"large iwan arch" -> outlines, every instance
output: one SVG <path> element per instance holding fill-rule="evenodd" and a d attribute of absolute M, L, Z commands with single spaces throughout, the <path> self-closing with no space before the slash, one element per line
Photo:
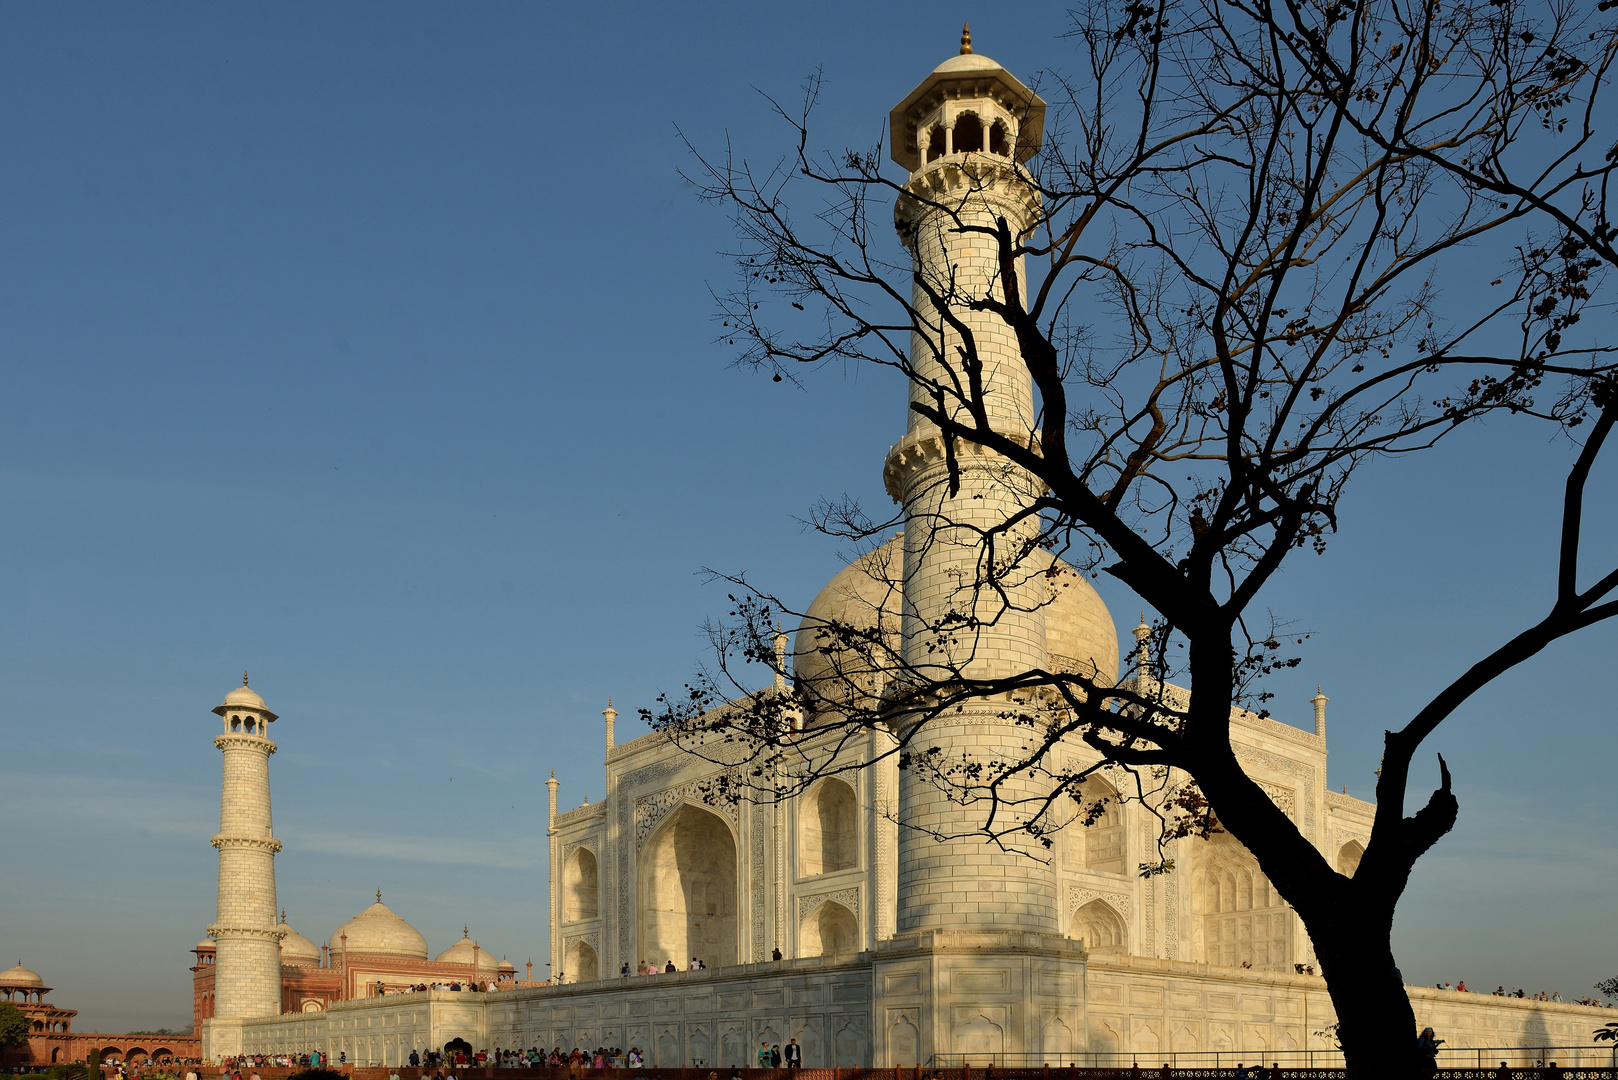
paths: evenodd
<path fill-rule="evenodd" d="M 639 879 L 641 951 L 646 959 L 663 965 L 672 960 L 677 968 L 683 968 L 695 957 L 711 968 L 738 963 L 738 898 L 736 842 L 730 828 L 719 815 L 687 803 L 667 816 L 641 852 Z"/>

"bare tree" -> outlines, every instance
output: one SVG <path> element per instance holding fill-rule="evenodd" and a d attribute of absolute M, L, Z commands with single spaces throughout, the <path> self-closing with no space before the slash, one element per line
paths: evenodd
<path fill-rule="evenodd" d="M 735 575 L 731 616 L 711 626 L 716 662 L 646 717 L 691 748 L 736 765 L 719 797 L 788 796 L 827 772 L 870 765 L 843 752 L 879 733 L 902 768 L 977 809 L 976 832 L 1034 858 L 1064 820 L 1096 818 L 1084 781 L 1103 768 L 1133 776 L 1130 794 L 1161 820 L 1160 841 L 1226 830 L 1247 847 L 1307 928 L 1323 966 L 1351 1076 L 1398 1076 L 1418 1069 L 1413 1016 L 1391 949 L 1392 914 L 1415 862 L 1451 828 L 1459 810 L 1442 757 L 1440 787 L 1407 816 L 1406 788 L 1414 752 L 1469 696 L 1557 640 L 1618 613 L 1618 568 L 1588 582 L 1579 565 L 1586 482 L 1618 416 L 1618 384 L 1592 299 L 1601 277 L 1617 260 L 1606 192 L 1618 153 L 1600 108 L 1618 37 L 1604 9 L 1575 3 L 1267 2 L 1088 0 L 1072 16 L 1082 75 L 1050 78 L 1042 149 L 1023 166 L 960 167 L 967 191 L 888 177 L 880 150 L 817 152 L 809 133 L 820 77 L 809 80 L 802 110 L 778 108 L 797 145 L 768 169 L 697 153 L 701 193 L 729 209 L 739 238 L 737 285 L 720 297 L 723 336 L 746 365 L 790 381 L 825 363 L 879 364 L 909 379 L 913 414 L 939 431 L 949 470 L 928 534 L 970 530 L 981 551 L 963 601 L 944 613 L 823 620 L 814 632 L 816 677 L 755 691 L 750 664 L 784 672 L 774 622 L 791 608 Z M 1348 484 L 1364 462 L 1417 452 L 1487 417 L 1551 426 L 1568 444 L 1556 592 L 1542 617 L 1478 660 L 1386 738 L 1373 831 L 1357 871 L 1341 875 L 1241 767 L 1231 745 L 1232 708 L 1263 709 L 1267 674 L 1297 662 L 1256 598 L 1294 552 L 1325 549 Z M 1032 582 L 1058 575 L 1048 553 L 1124 583 L 1159 615 L 1141 671 L 1125 682 L 1083 664 L 986 673 L 965 647 L 987 625 L 1050 601 Z M 953 758 L 928 745 L 930 727 L 965 702 L 997 701 L 1025 737 L 1014 751 Z M 959 512 L 964 458 L 988 452 L 1031 479 L 1026 499 L 994 521 Z M 991 242 L 998 273 L 924 272 L 904 254 L 922 220 Z M 1039 407 L 1023 431 L 997 414 L 984 327 L 1009 335 Z M 838 538 L 876 541 L 895 527 L 845 499 L 818 506 L 813 523 Z M 1032 227 L 972 212 L 974 184 L 1022 184 Z M 1067 768 L 1056 747 L 1087 745 L 1089 764 Z M 897 241 L 881 218 L 896 209 Z M 1161 857 L 1143 875 L 1173 870 Z"/>

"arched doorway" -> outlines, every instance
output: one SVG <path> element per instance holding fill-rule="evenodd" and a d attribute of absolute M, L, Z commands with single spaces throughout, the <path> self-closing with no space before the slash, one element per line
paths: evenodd
<path fill-rule="evenodd" d="M 687 803 L 668 816 L 645 847 L 640 860 L 641 943 L 646 958 L 661 965 L 672 960 L 679 970 L 694 957 L 713 968 L 737 963 L 737 848 L 729 826 L 717 814 Z"/>
<path fill-rule="evenodd" d="M 443 1049 L 446 1058 L 453 1059 L 454 1055 L 458 1053 L 464 1054 L 470 1059 L 474 1052 L 470 1043 L 460 1037 L 456 1037 L 445 1043 Z"/>

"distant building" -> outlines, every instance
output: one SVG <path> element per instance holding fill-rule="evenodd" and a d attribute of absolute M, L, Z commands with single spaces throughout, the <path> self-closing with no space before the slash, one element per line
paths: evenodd
<path fill-rule="evenodd" d="M 0 973 L 0 1002 L 9 1003 L 20 1009 L 31 1021 L 27 1045 L 0 1051 L 0 1066 L 45 1066 L 73 1061 L 84 1062 L 94 1052 L 101 1060 L 112 1059 L 131 1062 L 199 1057 L 201 1040 L 195 1027 L 192 1035 L 147 1035 L 84 1033 L 71 1030 L 77 1010 L 61 1008 L 44 1000 L 51 991 L 38 973 L 22 966 L 20 960 L 17 966 Z"/>

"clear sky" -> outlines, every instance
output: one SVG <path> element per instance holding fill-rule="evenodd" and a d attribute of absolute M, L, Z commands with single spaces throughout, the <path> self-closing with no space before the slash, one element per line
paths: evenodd
<path fill-rule="evenodd" d="M 700 146 L 771 158 L 789 145 L 757 90 L 789 98 L 817 66 L 828 81 L 819 137 L 830 146 L 873 143 L 890 107 L 954 49 L 962 15 L 985 52 L 1025 78 L 1074 65 L 1062 4 L 855 4 L 104 5 L 0 3 L 0 889 L 0 968 L 18 958 L 41 973 L 86 1031 L 187 1025 L 190 950 L 213 915 L 220 764 L 211 709 L 247 670 L 280 719 L 272 768 L 280 895 L 294 927 L 319 942 L 377 890 L 440 951 L 467 925 L 484 948 L 546 970 L 544 778 L 555 768 L 565 808 L 602 795 L 600 711 L 612 695 L 623 739 L 639 734 L 633 711 L 684 680 L 703 655 L 699 623 L 726 605 L 699 569 L 744 570 L 802 606 L 840 565 L 839 550 L 797 523 L 814 499 L 847 491 L 881 506 L 880 461 L 903 427 L 903 387 L 870 371 L 822 371 L 801 391 L 736 372 L 715 338 L 708 287 L 726 284 L 727 221 L 683 183 L 677 125 Z M 1370 796 L 1382 732 L 1548 602 L 1557 473 L 1571 452 L 1541 432 L 1499 423 L 1430 456 L 1367 469 L 1327 555 L 1298 560 L 1265 599 L 1313 633 L 1302 668 L 1279 683 L 1281 718 L 1307 726 L 1316 682 L 1330 695 L 1331 787 Z M 1614 628 L 1604 627 L 1539 658 L 1474 701 L 1430 742 L 1455 768 L 1461 824 L 1417 870 L 1399 922 L 1397 949 L 1406 977 L 1582 993 L 1618 969 L 1609 931 L 1618 867 L 1612 804 Z M 1596 476 L 1592 557 L 1618 557 L 1613 467 Z M 1126 631 L 1140 605 L 1105 579 L 1098 585 Z"/>

